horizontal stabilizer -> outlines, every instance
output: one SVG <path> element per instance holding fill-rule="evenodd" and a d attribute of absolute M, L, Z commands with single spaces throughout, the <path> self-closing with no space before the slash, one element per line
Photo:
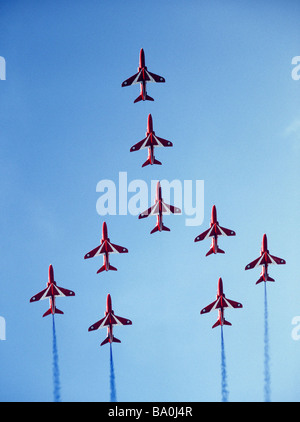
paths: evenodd
<path fill-rule="evenodd" d="M 149 157 L 143 164 L 142 167 L 144 167 L 150 164 L 151 164 Z M 162 164 L 159 160 L 155 159 L 154 158 L 154 163 L 152 164 L 162 165 Z"/>
<path fill-rule="evenodd" d="M 256 284 L 258 284 L 264 281 L 276 282 L 275 281 L 275 280 L 268 275 L 266 281 L 264 277 L 265 276 L 261 276 L 257 281 Z"/>
<path fill-rule="evenodd" d="M 212 254 L 213 253 L 214 253 L 212 246 L 210 249 L 206 254 L 206 256 L 208 256 Z"/>
<path fill-rule="evenodd" d="M 143 100 L 142 95 L 139 95 L 134 101 L 134 103 L 136 103 Z"/>
<path fill-rule="evenodd" d="M 113 342 L 120 343 L 121 343 L 121 341 L 115 337 L 113 337 Z"/>
<path fill-rule="evenodd" d="M 214 325 L 211 327 L 214 328 L 220 325 L 220 323 L 219 318 Z"/>
<path fill-rule="evenodd" d="M 134 101 L 134 103 L 136 103 L 143 100 L 144 101 L 146 100 L 153 101 L 155 100 L 150 96 L 147 94 L 146 93 L 146 98 L 144 99 L 141 93 Z"/>
<path fill-rule="evenodd" d="M 105 265 L 104 265 L 97 271 L 97 275 L 98 274 L 106 270 Z M 109 263 L 109 267 L 107 271 L 109 270 L 116 271 L 117 271 L 117 268 L 116 268 L 110 264 Z"/>
<path fill-rule="evenodd" d="M 225 254 L 225 253 L 222 249 L 218 248 L 217 251 L 217 253 L 220 253 Z"/>
<path fill-rule="evenodd" d="M 153 230 L 149 233 L 151 234 L 157 232 L 159 229 L 157 224 L 154 228 L 155 229 L 151 229 Z"/>
<path fill-rule="evenodd" d="M 170 229 L 163 224 L 162 226 L 162 230 L 165 231 L 170 231 Z"/>
<path fill-rule="evenodd" d="M 104 341 L 99 345 L 102 346 L 107 343 L 109 342 L 109 338 L 107 336 Z"/>
<path fill-rule="evenodd" d="M 144 167 L 150 165 L 150 159 L 147 159 L 142 165 L 142 167 Z"/>
<path fill-rule="evenodd" d="M 43 317 L 50 315 L 52 312 L 51 313 L 51 308 L 49 308 L 43 315 Z"/>

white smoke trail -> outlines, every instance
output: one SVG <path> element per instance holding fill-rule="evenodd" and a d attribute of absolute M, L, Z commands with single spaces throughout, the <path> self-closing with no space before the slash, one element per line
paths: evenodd
<path fill-rule="evenodd" d="M 225 350 L 223 332 L 223 327 L 221 324 L 221 382 L 222 398 L 222 402 L 227 402 L 228 400 L 228 393 L 227 376 L 226 363 Z"/>
<path fill-rule="evenodd" d="M 269 342 L 268 321 L 268 315 L 267 296 L 266 283 L 265 281 L 264 308 L 264 390 L 265 402 L 270 402 L 270 369 Z"/>
<path fill-rule="evenodd" d="M 59 374 L 58 355 L 57 347 L 56 334 L 55 323 L 54 314 L 53 316 L 53 325 L 52 323 L 53 331 L 53 373 L 54 393 L 54 401 L 56 402 L 60 402 L 60 378 Z"/>
<path fill-rule="evenodd" d="M 116 392 L 115 379 L 114 367 L 112 351 L 112 345 L 110 342 L 110 401 L 113 402 L 117 402 Z"/>

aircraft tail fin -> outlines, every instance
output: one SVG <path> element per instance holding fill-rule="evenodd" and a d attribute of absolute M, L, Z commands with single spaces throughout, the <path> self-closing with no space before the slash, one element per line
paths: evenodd
<path fill-rule="evenodd" d="M 219 318 L 214 325 L 211 327 L 214 328 L 220 325 L 220 323 Z"/>
<path fill-rule="evenodd" d="M 206 254 L 206 256 L 208 256 L 212 254 L 213 252 L 214 254 L 212 246 Z"/>
<path fill-rule="evenodd" d="M 106 270 L 105 265 L 104 265 L 97 271 L 97 275 L 98 274 Z M 116 268 L 110 264 L 109 263 L 109 267 L 108 270 L 117 271 L 117 268 Z"/>
<path fill-rule="evenodd" d="M 51 313 L 51 308 L 49 308 L 43 315 L 43 317 L 50 315 L 52 312 Z"/>
<path fill-rule="evenodd" d="M 107 336 L 104 341 L 99 345 L 102 346 L 107 343 L 109 342 L 109 338 Z"/>
<path fill-rule="evenodd" d="M 158 225 L 157 225 L 151 230 L 150 234 L 157 232 L 159 229 L 158 230 Z"/>
<path fill-rule="evenodd" d="M 142 95 L 139 95 L 134 101 L 134 103 L 136 103 L 140 101 L 142 101 Z"/>
<path fill-rule="evenodd" d="M 162 230 L 165 231 L 170 231 L 170 229 L 163 224 L 162 225 Z"/>
<path fill-rule="evenodd" d="M 50 315 L 52 312 L 51 308 L 49 308 L 43 315 L 43 317 Z M 63 311 L 62 311 L 55 307 L 55 309 L 54 313 L 59 314 L 63 314 Z"/>
<path fill-rule="evenodd" d="M 151 234 L 156 232 L 159 231 L 158 225 L 156 225 L 152 230 L 150 233 Z M 170 231 L 170 229 L 163 224 L 162 225 L 162 231 Z"/>
<path fill-rule="evenodd" d="M 264 281 L 267 281 L 274 282 L 275 280 L 268 275 L 267 276 L 266 280 L 265 280 L 264 276 L 262 276 L 257 280 L 256 284 L 258 284 Z"/>
<path fill-rule="evenodd" d="M 140 94 L 134 101 L 134 103 L 136 103 L 143 100 L 142 94 Z M 154 101 L 154 99 L 150 96 L 147 94 L 146 95 L 146 99 L 144 100 Z"/>
<path fill-rule="evenodd" d="M 149 157 L 143 164 L 142 167 L 144 167 L 150 164 L 151 164 L 150 161 Z M 154 158 L 154 163 L 152 164 L 162 165 L 162 164 L 159 160 L 155 159 Z"/>
<path fill-rule="evenodd" d="M 104 341 L 99 345 L 102 346 L 108 343 L 109 341 L 109 337 L 106 337 Z M 121 341 L 115 337 L 113 335 L 113 339 L 112 341 L 117 343 L 121 343 Z"/>
<path fill-rule="evenodd" d="M 213 247 L 212 246 L 208 252 L 207 252 L 206 256 L 208 256 L 212 254 L 213 253 L 214 253 Z M 222 249 L 221 250 L 218 246 L 216 254 L 217 253 L 225 254 L 225 253 Z"/>
<path fill-rule="evenodd" d="M 221 325 L 219 318 L 214 325 L 211 327 L 214 328 L 218 326 Z M 226 325 L 231 326 L 232 324 L 228 321 L 224 319 L 223 324 L 224 325 Z"/>

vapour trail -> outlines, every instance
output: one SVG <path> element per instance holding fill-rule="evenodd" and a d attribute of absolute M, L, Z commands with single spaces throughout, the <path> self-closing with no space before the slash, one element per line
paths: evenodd
<path fill-rule="evenodd" d="M 117 400 L 116 393 L 115 378 L 114 367 L 112 351 L 112 345 L 110 342 L 110 401 L 112 402 L 116 402 Z"/>
<path fill-rule="evenodd" d="M 226 363 L 225 350 L 223 332 L 223 327 L 221 324 L 221 380 L 222 398 L 222 402 L 227 402 L 228 400 L 228 393 L 227 376 Z"/>
<path fill-rule="evenodd" d="M 268 315 L 267 296 L 266 283 L 265 281 L 264 304 L 264 390 L 265 402 L 270 402 L 270 365 L 269 346 L 269 342 L 268 321 Z"/>
<path fill-rule="evenodd" d="M 54 313 L 53 316 L 53 320 L 52 318 L 53 324 L 52 323 L 53 331 L 53 373 L 54 393 L 54 401 L 56 402 L 60 402 L 60 378 L 59 374 L 58 355 L 57 346 L 56 333 L 55 324 Z"/>

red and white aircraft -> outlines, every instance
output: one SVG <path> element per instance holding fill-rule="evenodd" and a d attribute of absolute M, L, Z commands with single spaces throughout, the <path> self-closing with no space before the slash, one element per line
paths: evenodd
<path fill-rule="evenodd" d="M 270 254 L 267 245 L 267 237 L 265 233 L 263 236 L 260 257 L 256 259 L 247 265 L 246 264 L 245 270 L 248 270 L 260 266 L 258 265 L 262 265 L 262 270 L 260 276 L 260 277 L 256 283 L 257 284 L 263 281 L 265 282 L 268 281 L 272 281 L 274 282 L 275 280 L 269 276 L 268 271 L 268 265 L 273 264 L 286 264 L 286 262 L 283 258 L 276 257 Z"/>
<path fill-rule="evenodd" d="M 108 294 L 106 304 L 106 310 L 104 318 L 101 319 L 89 327 L 88 331 L 94 331 L 102 328 L 107 327 L 107 337 L 101 344 L 101 346 L 105 344 L 114 342 L 121 343 L 121 341 L 115 337 L 114 338 L 113 331 L 113 326 L 120 325 L 132 325 L 132 321 L 128 319 L 114 315 L 114 311 L 112 309 L 112 303 L 110 294 Z"/>
<path fill-rule="evenodd" d="M 139 65 L 137 73 L 126 80 L 122 83 L 122 87 L 129 86 L 133 84 L 140 83 L 141 91 L 140 89 L 140 94 L 134 101 L 134 103 L 147 100 L 154 101 L 154 99 L 147 94 L 146 89 L 146 82 L 156 82 L 160 83 L 165 82 L 165 79 L 161 76 L 155 74 L 148 71 L 145 65 L 145 56 L 143 48 L 140 51 Z"/>
<path fill-rule="evenodd" d="M 63 312 L 57 308 L 56 309 L 55 300 L 56 297 L 75 296 L 75 294 L 73 291 L 57 286 L 54 280 L 54 275 L 53 266 L 50 264 L 48 272 L 48 280 L 46 289 L 45 289 L 38 293 L 30 299 L 30 302 L 34 302 L 45 299 L 49 298 L 50 304 L 49 309 L 43 314 L 43 318 L 48 315 L 57 313 L 58 314 L 63 314 Z"/>
<path fill-rule="evenodd" d="M 224 325 L 232 325 L 231 323 L 226 320 L 225 321 L 224 312 L 224 308 L 242 308 L 243 306 L 241 303 L 225 298 L 225 294 L 223 292 L 223 284 L 221 276 L 218 281 L 218 288 L 217 293 L 216 300 L 200 311 L 200 315 L 201 314 L 207 313 L 216 309 L 218 309 L 218 319 L 216 323 L 211 327 L 214 328 L 219 325 L 223 326 Z"/>
<path fill-rule="evenodd" d="M 84 256 L 84 259 L 95 257 L 103 254 L 103 265 L 97 272 L 97 274 L 101 272 L 110 270 L 117 271 L 117 268 L 113 267 L 109 262 L 109 253 L 128 253 L 128 249 L 124 247 L 111 243 L 108 237 L 107 227 L 106 222 L 103 222 L 101 244 L 89 252 Z"/>
<path fill-rule="evenodd" d="M 142 167 L 155 164 L 161 165 L 162 163 L 154 158 L 154 147 L 171 147 L 173 146 L 172 142 L 159 137 L 155 135 L 153 128 L 153 122 L 151 114 L 149 114 L 148 117 L 147 125 L 146 138 L 145 138 L 130 148 L 130 152 L 138 151 L 139 150 L 148 147 L 148 157 L 146 161 L 142 166 Z"/>
<path fill-rule="evenodd" d="M 139 215 L 139 219 L 145 218 L 153 215 L 157 215 L 157 223 L 153 230 L 149 233 L 151 234 L 157 231 L 170 231 L 170 229 L 163 224 L 163 213 L 172 213 L 174 214 L 181 213 L 180 209 L 171 205 L 165 203 L 162 198 L 161 187 L 160 183 L 158 180 L 156 190 L 156 197 L 154 205 Z"/>
<path fill-rule="evenodd" d="M 213 253 L 215 254 L 218 253 L 225 253 L 223 250 L 218 247 L 218 243 L 217 242 L 218 236 L 235 236 L 236 234 L 233 230 L 225 228 L 220 226 L 218 221 L 217 220 L 217 213 L 215 205 L 213 205 L 212 209 L 210 225 L 210 228 L 199 235 L 193 240 L 196 242 L 201 241 L 210 237 L 212 237 L 212 241 L 210 249 L 207 253 L 206 256 L 207 256 Z"/>

